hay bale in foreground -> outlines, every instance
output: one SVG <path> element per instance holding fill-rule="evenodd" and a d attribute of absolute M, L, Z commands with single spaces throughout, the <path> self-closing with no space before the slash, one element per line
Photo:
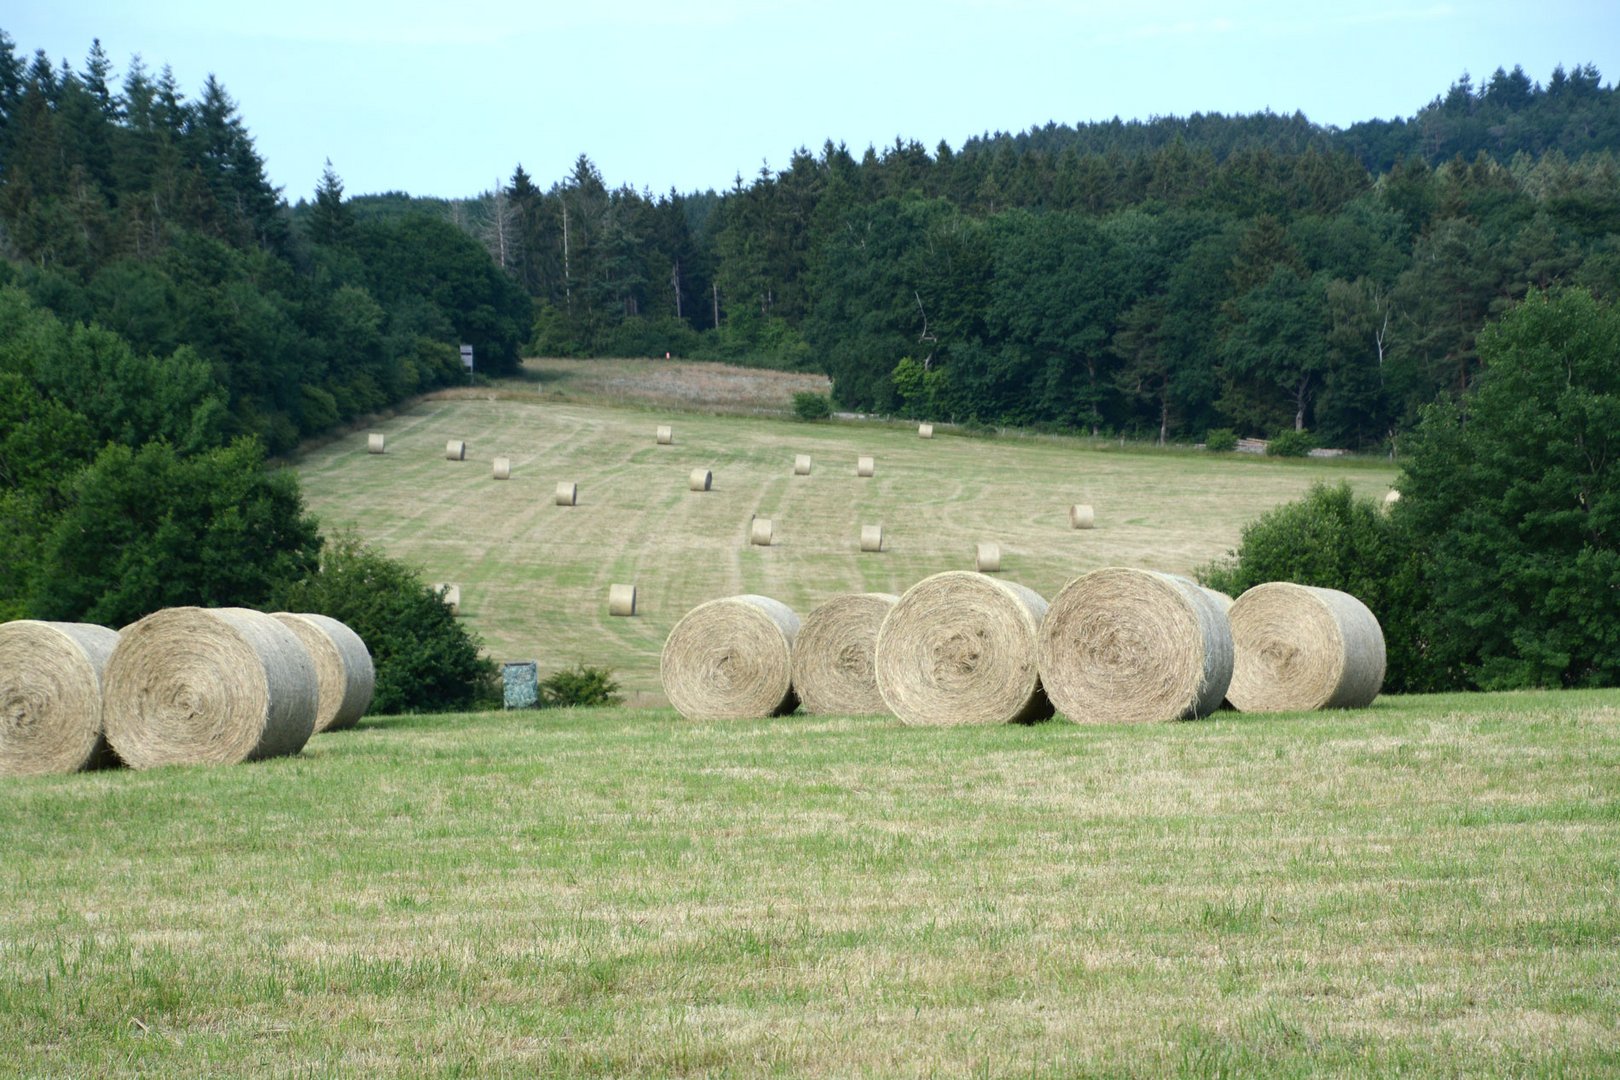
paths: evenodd
<path fill-rule="evenodd" d="M 1385 667 L 1385 641 L 1377 618 L 1359 599 L 1340 591 L 1274 581 L 1251 588 L 1236 599 L 1228 612 L 1234 641 L 1234 674 L 1226 696 L 1234 708 L 1247 712 L 1290 711 L 1340 707 L 1357 709 L 1372 703 L 1381 688 Z"/>
<path fill-rule="evenodd" d="M 510 478 L 512 469 L 509 457 L 495 457 L 493 463 L 493 478 L 497 480 L 505 480 Z"/>
<path fill-rule="evenodd" d="M 881 525 L 870 525 L 861 527 L 860 538 L 860 551 L 872 553 L 882 552 L 883 543 L 883 531 Z"/>
<path fill-rule="evenodd" d="M 676 710 L 689 719 L 754 719 L 790 713 L 797 705 L 791 682 L 791 652 L 801 621 L 789 607 L 773 599 L 752 594 L 722 598 L 701 604 L 679 620 L 667 638 L 660 657 L 660 678 L 665 693 Z"/>
<path fill-rule="evenodd" d="M 1073 504 L 1070 508 L 1069 516 L 1072 529 L 1093 529 L 1095 522 L 1095 516 L 1093 507 L 1086 504 Z"/>
<path fill-rule="evenodd" d="M 577 483 L 571 482 L 558 482 L 555 489 L 555 505 L 571 507 L 577 505 L 578 487 Z"/>
<path fill-rule="evenodd" d="M 368 453 L 373 454 L 381 454 L 385 453 L 385 435 L 378 433 L 372 433 L 368 435 Z"/>
<path fill-rule="evenodd" d="M 794 467 L 793 471 L 795 475 L 807 476 L 811 474 L 812 462 L 811 455 L 795 455 Z"/>
<path fill-rule="evenodd" d="M 990 573 L 999 572 L 1001 564 L 1001 551 L 998 544 L 993 542 L 982 542 L 975 545 L 975 569 L 982 573 Z"/>
<path fill-rule="evenodd" d="M 313 733 L 353 728 L 369 707 L 375 687 L 375 668 L 369 649 L 359 635 L 342 621 L 319 613 L 275 612 L 272 616 L 292 630 L 309 652 L 315 670 L 318 701 Z"/>
<path fill-rule="evenodd" d="M 859 456 L 857 463 L 857 477 L 873 477 L 875 474 L 875 462 L 873 457 L 869 456 Z"/>
<path fill-rule="evenodd" d="M 313 732 L 318 706 L 317 676 L 310 654 L 293 631 L 269 615 L 247 609 L 179 607 L 158 611 L 123 629 L 107 665 L 104 682 L 104 714 L 107 741 L 126 763 L 138 769 L 174 764 L 231 764 L 298 753 Z"/>
<path fill-rule="evenodd" d="M 930 423 L 921 423 L 918 428 L 918 436 L 923 439 L 932 439 L 934 436 L 934 426 Z"/>
<path fill-rule="evenodd" d="M 689 474 L 689 490 L 696 492 L 706 492 L 712 489 L 712 471 L 703 469 L 694 469 Z"/>
<path fill-rule="evenodd" d="M 890 712 L 877 687 L 875 672 L 876 639 L 880 625 L 899 598 L 886 592 L 839 595 L 819 605 L 804 618 L 792 654 L 792 684 L 804 711 L 822 715 L 876 715 Z"/>
<path fill-rule="evenodd" d="M 1232 635 L 1223 608 L 1211 593 L 1187 578 L 1158 572 L 1111 566 L 1090 572 L 1068 582 L 1052 601 L 1041 629 L 1037 659 L 1042 682 L 1056 710 L 1076 723 L 1159 722 L 1207 716 L 1220 708 L 1233 672 Z"/>
<path fill-rule="evenodd" d="M 611 584 L 609 592 L 609 616 L 617 616 L 628 617 L 636 615 L 637 591 L 635 585 L 617 584 Z"/>
<path fill-rule="evenodd" d="M 118 641 L 118 632 L 99 625 L 21 620 L 0 624 L 0 776 L 42 775 L 73 772 L 105 762 L 109 757 L 103 735 L 103 679 L 106 663 Z"/>
<path fill-rule="evenodd" d="M 449 440 L 446 445 L 446 456 L 447 460 L 458 461 L 463 461 L 466 457 L 466 442 L 462 440 Z"/>
<path fill-rule="evenodd" d="M 1038 594 L 1020 585 L 965 571 L 946 571 L 924 579 L 903 594 L 879 626 L 874 664 L 877 686 L 887 707 L 907 725 L 948 726 L 1033 722 L 1051 716 L 1052 707 L 1040 683 L 1037 662 L 1037 635 L 1048 605 Z"/>
<path fill-rule="evenodd" d="M 772 542 L 773 532 L 772 520 L 755 517 L 750 525 L 749 541 L 751 545 L 764 546 L 770 546 Z"/>
<path fill-rule="evenodd" d="M 656 430 L 656 441 L 658 445 L 673 445 L 673 430 L 671 425 L 659 425 Z"/>

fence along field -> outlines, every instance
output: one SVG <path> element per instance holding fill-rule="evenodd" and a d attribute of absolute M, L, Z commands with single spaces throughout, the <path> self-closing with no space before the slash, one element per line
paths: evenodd
<path fill-rule="evenodd" d="M 581 662 L 614 668 L 631 704 L 664 705 L 658 678 L 658 654 L 674 622 L 699 603 L 728 594 L 757 593 L 785 602 L 801 616 L 839 592 L 902 592 L 931 573 L 973 568 L 977 543 L 1000 545 L 1000 575 L 1050 598 L 1077 574 L 1111 564 L 1186 574 L 1236 545 L 1242 525 L 1274 505 L 1297 498 L 1316 480 L 1347 480 L 1359 494 L 1382 496 L 1395 472 L 1381 461 L 1284 461 L 1173 450 L 1124 450 L 1079 439 L 954 437 L 942 426 L 932 440 L 920 440 L 914 424 L 822 423 L 559 400 L 510 385 L 495 392 L 429 400 L 374 428 L 387 436 L 387 454 L 369 455 L 361 432 L 310 451 L 298 465 L 306 501 L 327 528 L 348 524 L 385 551 L 421 569 L 425 580 L 458 584 L 462 613 L 496 660 L 537 659 L 543 674 Z M 637 586 L 637 618 L 611 618 L 607 599 L 613 583 Z M 1074 530 L 1069 509 L 1078 502 L 1096 508 L 1096 529 Z M 749 544 L 753 517 L 773 522 L 771 546 Z M 558 507 L 553 494 L 559 481 L 577 484 L 577 506 Z M 862 528 L 882 526 L 882 552 L 861 552 Z M 711 491 L 688 490 L 693 470 L 713 472 Z M 494 482 L 491 465 L 497 456 L 511 459 L 511 479 Z M 667 371 L 656 385 L 675 402 L 685 401 Z M 445 446 L 465 440 L 465 461 L 446 460 Z M 676 430 L 673 444 L 658 445 L 656 428 L 668 423 Z M 860 457 L 875 458 L 874 476 L 856 476 Z M 815 460 L 810 475 L 794 473 L 800 454 Z M 787 388 L 776 406 L 786 413 Z"/>

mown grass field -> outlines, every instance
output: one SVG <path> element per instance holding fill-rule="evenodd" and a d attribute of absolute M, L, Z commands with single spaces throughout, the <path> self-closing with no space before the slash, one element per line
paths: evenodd
<path fill-rule="evenodd" d="M 24 1076 L 1246 1076 L 1251 1075 L 1596 1076 L 1620 1073 L 1620 691 L 1382 699 L 1366 710 L 1329 715 L 1238 716 L 1177 725 L 919 730 L 872 717 L 697 725 L 652 708 L 367 719 L 359 730 L 318 736 L 299 757 L 233 768 L 184 768 L 9 780 L 0 795 L 0 1073 Z"/>
<path fill-rule="evenodd" d="M 1347 481 L 1359 492 L 1381 497 L 1396 475 L 1392 464 L 1376 460 L 1279 460 L 1051 437 L 964 437 L 942 427 L 934 440 L 919 440 L 914 425 L 864 422 L 801 423 L 785 418 L 792 391 L 824 386 L 819 377 L 650 361 L 531 361 L 526 378 L 423 402 L 373 428 L 387 436 L 387 454 L 369 455 L 363 430 L 305 453 L 297 465 L 307 502 L 326 527 L 348 525 L 389 553 L 421 568 L 427 580 L 460 584 L 463 614 L 497 660 L 538 659 L 542 674 L 579 663 L 613 668 L 633 704 L 662 705 L 657 656 L 674 622 L 699 602 L 752 591 L 785 601 L 802 615 L 832 595 L 853 590 L 899 592 L 938 570 L 971 569 L 977 541 L 1001 544 L 1003 575 L 1050 597 L 1079 572 L 1114 564 L 1186 573 L 1235 547 L 1242 526 L 1270 507 L 1299 497 L 1314 480 Z M 610 618 L 606 597 L 612 583 L 637 585 L 639 616 Z M 773 521 L 775 540 L 770 548 L 749 546 L 748 529 L 755 514 Z M 1067 510 L 1075 502 L 1096 507 L 1096 530 L 1071 530 Z M 885 551 L 859 553 L 860 527 L 882 524 Z M 579 506 L 557 508 L 552 499 L 559 480 L 579 483 Z M 713 470 L 714 490 L 694 495 L 686 482 L 692 468 Z M 445 443 L 467 440 L 468 461 L 445 461 Z M 492 479 L 495 456 L 511 458 L 512 479 Z M 811 476 L 791 475 L 795 454 L 812 455 Z M 676 445 L 655 446 L 655 428 L 672 423 Z M 856 459 L 874 456 L 876 476 L 857 478 Z"/>

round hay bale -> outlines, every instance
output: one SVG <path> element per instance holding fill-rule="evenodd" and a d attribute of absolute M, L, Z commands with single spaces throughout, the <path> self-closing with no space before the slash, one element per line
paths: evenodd
<path fill-rule="evenodd" d="M 673 430 L 671 425 L 659 425 L 656 430 L 656 440 L 658 445 L 673 445 Z"/>
<path fill-rule="evenodd" d="M 449 440 L 446 445 L 446 456 L 447 460 L 456 461 L 463 461 L 466 457 L 466 442 L 462 440 Z"/>
<path fill-rule="evenodd" d="M 577 505 L 578 487 L 577 483 L 569 482 L 558 482 L 555 491 L 555 505 L 571 507 Z"/>
<path fill-rule="evenodd" d="M 493 463 L 493 478 L 497 480 L 505 480 L 510 478 L 512 469 L 510 459 L 506 457 L 495 457 Z"/>
<path fill-rule="evenodd" d="M 0 624 L 0 777 L 74 772 L 103 762 L 107 757 L 103 729 L 103 677 L 107 661 L 119 639 L 118 632 L 98 625 L 21 620 Z"/>
<path fill-rule="evenodd" d="M 1095 522 L 1095 517 L 1093 507 L 1085 504 L 1074 504 L 1070 506 L 1069 516 L 1072 529 L 1093 529 Z"/>
<path fill-rule="evenodd" d="M 932 439 L 934 435 L 934 426 L 930 423 L 921 423 L 918 428 L 918 436 L 923 439 Z"/>
<path fill-rule="evenodd" d="M 434 592 L 439 594 L 443 603 L 449 607 L 453 616 L 459 615 L 459 606 L 461 597 L 459 585 L 448 583 L 436 583 L 430 587 Z"/>
<path fill-rule="evenodd" d="M 794 475 L 800 475 L 807 476 L 811 474 L 812 462 L 811 455 L 796 455 L 794 463 Z"/>
<path fill-rule="evenodd" d="M 876 641 L 879 627 L 899 598 L 886 592 L 839 595 L 819 605 L 804 618 L 792 651 L 792 680 L 803 710 L 820 715 L 873 715 L 889 713 L 877 685 L 875 673 Z"/>
<path fill-rule="evenodd" d="M 381 454 L 385 453 L 385 435 L 378 433 L 372 433 L 368 435 L 368 453 L 373 454 Z"/>
<path fill-rule="evenodd" d="M 1226 695 L 1233 707 L 1246 712 L 1295 711 L 1337 707 L 1358 708 L 1371 704 L 1381 688 L 1385 667 L 1385 642 L 1378 620 L 1360 600 L 1341 591 L 1273 581 L 1250 588 L 1234 601 L 1228 613 L 1234 642 L 1234 673 Z"/>
<path fill-rule="evenodd" d="M 1385 495 L 1383 501 L 1386 508 L 1390 507 L 1401 500 L 1401 493 L 1397 490 L 1390 490 Z"/>
<path fill-rule="evenodd" d="M 1232 675 L 1233 653 L 1231 632 L 1222 607 L 1209 592 L 1187 578 L 1151 571 L 1109 566 L 1073 579 L 1054 597 L 1041 628 L 1038 657 L 1041 681 L 1057 711 L 1076 723 L 1159 722 L 1207 716 L 1220 708 Z"/>
<path fill-rule="evenodd" d="M 105 670 L 104 716 L 107 741 L 124 761 L 136 769 L 175 764 L 229 764 L 298 753 L 313 732 L 318 703 L 316 670 L 309 653 L 292 630 L 270 615 L 248 609 L 183 607 L 160 610 L 123 629 Z"/>
<path fill-rule="evenodd" d="M 861 527 L 860 538 L 860 552 L 882 552 L 883 534 L 881 525 L 869 525 Z"/>
<path fill-rule="evenodd" d="M 857 462 L 857 477 L 873 477 L 875 474 L 875 465 L 874 458 L 869 456 L 860 456 Z"/>
<path fill-rule="evenodd" d="M 998 544 L 993 542 L 982 542 L 975 545 L 975 568 L 982 573 L 990 573 L 999 572 L 1001 565 L 1001 551 Z"/>
<path fill-rule="evenodd" d="M 749 545 L 764 546 L 772 545 L 773 527 L 771 520 L 755 517 L 750 524 Z"/>
<path fill-rule="evenodd" d="M 1037 664 L 1038 633 L 1048 605 L 1038 594 L 1020 585 L 965 571 L 946 571 L 924 579 L 903 594 L 880 625 L 875 649 L 875 679 L 886 706 L 907 725 L 948 726 L 1033 722 L 1051 716 L 1052 708 L 1041 686 Z"/>
<path fill-rule="evenodd" d="M 789 713 L 798 705 L 791 683 L 791 652 L 801 621 L 791 609 L 776 600 L 756 595 L 741 595 L 709 601 L 691 610 L 673 627 L 660 655 L 660 682 L 672 705 L 686 718 L 702 720 L 760 718 Z"/>
<path fill-rule="evenodd" d="M 611 584 L 609 592 L 609 616 L 619 616 L 628 617 L 636 615 L 636 607 L 637 591 L 635 585 Z"/>
<path fill-rule="evenodd" d="M 689 475 L 689 490 L 696 492 L 706 492 L 712 489 L 712 472 L 704 469 L 693 469 Z"/>
<path fill-rule="evenodd" d="M 375 687 L 375 669 L 369 649 L 359 635 L 343 622 L 319 613 L 275 612 L 272 616 L 292 630 L 309 652 L 315 671 L 318 701 L 313 733 L 353 728 L 368 709 Z"/>

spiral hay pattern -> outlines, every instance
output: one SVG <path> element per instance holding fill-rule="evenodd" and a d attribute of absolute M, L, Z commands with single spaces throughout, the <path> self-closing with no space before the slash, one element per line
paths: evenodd
<path fill-rule="evenodd" d="M 691 720 L 762 718 L 791 712 L 798 704 L 792 690 L 791 654 L 801 621 L 791 609 L 776 600 L 756 595 L 741 595 L 709 601 L 693 609 L 675 625 L 665 643 L 660 658 L 660 678 L 665 693 L 676 710 Z"/>
<path fill-rule="evenodd" d="M 313 733 L 346 729 L 355 726 L 369 707 L 375 687 L 375 668 L 369 649 L 359 635 L 342 621 L 319 613 L 276 612 L 272 615 L 294 633 L 308 650 L 315 669 L 318 702 Z"/>
<path fill-rule="evenodd" d="M 103 762 L 108 757 L 103 736 L 103 677 L 107 661 L 118 641 L 118 632 L 98 625 L 20 620 L 0 625 L 0 777 L 74 772 Z"/>
<path fill-rule="evenodd" d="M 875 677 L 887 708 L 908 725 L 947 726 L 1033 722 L 1050 716 L 1053 709 L 1040 683 L 1037 661 L 1038 630 L 1047 609 L 1046 601 L 1027 587 L 966 571 L 947 571 L 924 579 L 903 594 L 880 625 L 875 652 Z"/>
<path fill-rule="evenodd" d="M 877 685 L 875 673 L 876 640 L 880 625 L 899 598 L 886 592 L 839 595 L 819 605 L 806 616 L 794 644 L 792 660 L 792 682 L 803 709 L 812 714 L 860 716 L 889 713 Z"/>
<path fill-rule="evenodd" d="M 1232 603 L 1229 614 L 1234 643 L 1234 674 L 1226 696 L 1234 708 L 1247 712 L 1293 711 L 1329 708 L 1360 708 L 1371 704 L 1381 689 L 1386 659 L 1384 636 L 1377 618 L 1359 599 L 1341 591 L 1272 581 L 1247 590 Z"/>

